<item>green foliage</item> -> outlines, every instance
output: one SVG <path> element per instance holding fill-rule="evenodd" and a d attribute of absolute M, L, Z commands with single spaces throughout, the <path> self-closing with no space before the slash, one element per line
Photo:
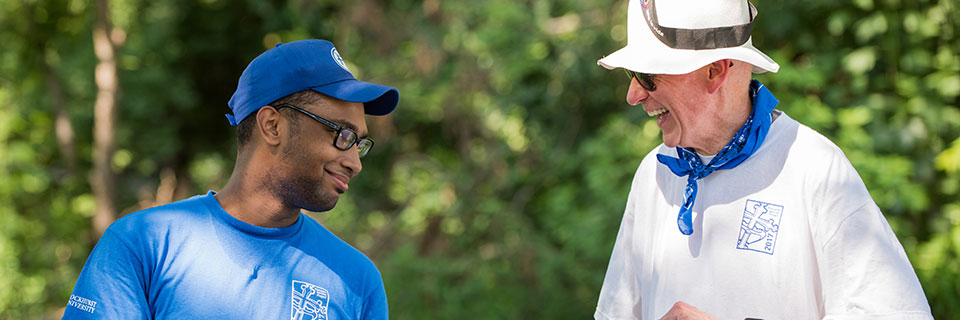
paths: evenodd
<path fill-rule="evenodd" d="M 958 136 L 960 132 L 960 28 L 960 12 L 955 1 L 931 1 L 861 0 L 852 4 L 828 1 L 764 4 L 766 16 L 791 15 L 792 19 L 780 20 L 773 32 L 763 34 L 762 46 L 783 44 L 774 54 L 784 68 L 777 75 L 763 75 L 762 80 L 784 101 L 783 110 L 829 137 L 841 147 L 858 170 L 871 193 L 899 237 L 916 269 L 936 318 L 948 318 L 960 310 L 960 280 L 957 276 L 960 254 L 960 221 L 958 217 Z M 809 21 L 821 21 L 824 16 L 827 22 L 825 30 L 814 27 Z M 760 17 L 759 21 L 769 26 L 771 22 Z"/>
<path fill-rule="evenodd" d="M 319 37 L 332 40 L 358 79 L 397 86 L 402 96 L 398 111 L 387 117 L 368 117 L 368 125 L 378 145 L 364 161 L 364 169 L 333 211 L 311 215 L 373 258 L 384 276 L 394 319 L 495 319 L 588 318 L 592 315 L 634 172 L 642 157 L 660 143 L 659 130 L 642 111 L 625 105 L 625 77 L 596 66 L 596 60 L 626 44 L 626 0 L 340 1 L 111 0 L 110 16 L 117 28 L 121 96 L 114 170 L 118 175 L 118 205 L 125 213 L 223 186 L 233 165 L 235 132 L 222 117 L 241 71 L 252 58 L 277 42 Z M 757 75 L 781 101 L 780 109 L 835 141 L 850 158 L 901 240 L 916 269 L 937 319 L 960 312 L 960 164 L 960 13 L 954 0 L 859 0 L 850 2 L 818 1 L 762 1 L 752 41 L 782 65 L 780 73 Z M 0 319 L 57 317 L 92 246 L 90 234 L 94 201 L 87 179 L 91 165 L 95 63 L 91 38 L 94 3 L 74 0 L 0 0 L 0 191 Z M 57 96 L 49 81 L 60 85 L 62 105 L 73 126 L 74 157 L 64 150 L 57 132 Z"/>

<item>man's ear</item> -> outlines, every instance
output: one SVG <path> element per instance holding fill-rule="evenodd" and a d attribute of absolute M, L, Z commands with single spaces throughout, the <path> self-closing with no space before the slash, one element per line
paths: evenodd
<path fill-rule="evenodd" d="M 734 63 L 732 59 L 722 59 L 714 62 L 706 66 L 707 75 L 706 79 L 707 83 L 708 93 L 712 94 L 718 91 L 721 86 L 729 76 Z"/>
<path fill-rule="evenodd" d="M 280 112 L 271 106 L 264 106 L 259 109 L 256 115 L 257 126 L 256 131 L 268 146 L 276 146 L 281 142 L 280 135 L 279 125 L 281 117 Z"/>

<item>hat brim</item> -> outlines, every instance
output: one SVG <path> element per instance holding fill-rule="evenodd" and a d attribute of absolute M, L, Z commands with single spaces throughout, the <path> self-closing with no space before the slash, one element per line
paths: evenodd
<path fill-rule="evenodd" d="M 399 93 L 396 88 L 352 79 L 349 79 L 320 86 L 309 88 L 313 90 L 331 97 L 346 101 L 364 103 L 364 113 L 371 115 L 385 115 L 390 113 L 397 107 L 399 100 Z"/>
<path fill-rule="evenodd" d="M 753 64 L 753 73 L 774 72 L 779 71 L 779 65 L 766 55 L 754 47 L 753 47 L 750 40 L 738 47 L 703 50 L 672 49 L 661 43 L 651 35 L 649 39 L 657 42 L 645 41 L 648 45 L 644 46 L 629 44 L 625 47 L 599 60 L 597 64 L 608 69 L 623 68 L 638 72 L 654 74 L 685 74 L 696 70 L 715 61 L 723 59 L 735 59 Z"/>

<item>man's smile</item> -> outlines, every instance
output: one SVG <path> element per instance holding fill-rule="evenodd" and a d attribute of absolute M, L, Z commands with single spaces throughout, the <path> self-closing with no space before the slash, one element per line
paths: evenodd
<path fill-rule="evenodd" d="M 328 173 L 334 182 L 336 188 L 339 193 L 344 193 L 348 188 L 348 183 L 350 179 L 347 175 L 342 174 L 334 172 L 327 170 Z"/>

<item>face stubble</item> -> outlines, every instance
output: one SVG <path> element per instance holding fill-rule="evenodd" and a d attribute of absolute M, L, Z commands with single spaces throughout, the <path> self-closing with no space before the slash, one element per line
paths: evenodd
<path fill-rule="evenodd" d="M 277 198 L 281 200 L 281 204 L 285 207 L 302 209 L 314 212 L 325 212 L 334 208 L 339 198 L 338 192 L 328 190 L 323 182 L 327 174 L 317 175 L 318 171 L 324 173 L 324 169 L 315 170 L 312 166 L 321 161 L 324 165 L 328 162 L 315 158 L 310 156 L 311 150 L 304 143 L 297 124 L 292 124 L 290 130 L 291 138 L 288 144 L 281 148 L 279 165 L 271 168 L 268 177 L 264 184 L 267 190 Z"/>

